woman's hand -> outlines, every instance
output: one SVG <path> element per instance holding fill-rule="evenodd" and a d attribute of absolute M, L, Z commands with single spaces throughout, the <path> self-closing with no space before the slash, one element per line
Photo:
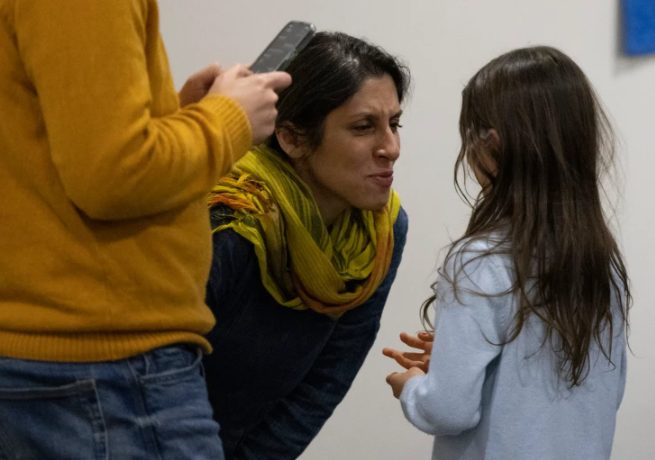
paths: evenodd
<path fill-rule="evenodd" d="M 400 336 L 401 341 L 405 344 L 421 351 L 420 353 L 414 352 L 403 352 L 390 348 L 383 348 L 383 354 L 393 359 L 405 369 L 418 368 L 426 374 L 429 370 L 430 357 L 432 350 L 434 337 L 434 333 L 420 332 L 416 337 L 403 332 Z"/>
<path fill-rule="evenodd" d="M 386 382 L 392 387 L 394 397 L 398 399 L 402 392 L 407 381 L 413 377 L 418 376 L 423 376 L 426 374 L 422 370 L 416 367 L 413 367 L 405 372 L 401 373 L 394 373 L 390 375 L 386 378 Z"/>

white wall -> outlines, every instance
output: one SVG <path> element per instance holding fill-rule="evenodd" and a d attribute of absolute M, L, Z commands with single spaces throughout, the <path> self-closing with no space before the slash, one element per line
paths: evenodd
<path fill-rule="evenodd" d="M 635 354 L 630 361 L 627 392 L 620 412 L 613 458 L 620 460 L 652 460 L 655 456 L 655 316 L 655 291 L 649 287 L 655 274 L 653 264 L 655 257 L 655 203 L 651 186 L 655 169 L 655 56 L 637 59 L 622 58 L 619 52 L 619 9 L 617 0 L 403 0 L 262 0 L 233 2 L 204 0 L 160 0 L 162 29 L 178 88 L 189 74 L 215 60 L 227 65 L 237 62 L 250 63 L 287 20 L 300 19 L 314 22 L 320 30 L 337 30 L 367 38 L 406 59 L 414 75 L 415 93 L 404 119 L 402 156 L 397 166 L 397 186 L 410 217 L 410 232 L 404 260 L 387 306 L 377 342 L 347 397 L 301 460 L 346 459 L 428 459 L 432 441 L 405 422 L 398 404 L 383 380 L 397 367 L 380 353 L 383 346 L 398 345 L 398 332 L 419 330 L 418 311 L 432 281 L 438 250 L 463 231 L 468 209 L 458 200 L 452 185 L 452 168 L 458 149 L 457 125 L 461 89 L 472 73 L 496 55 L 516 47 L 537 44 L 555 45 L 571 55 L 591 78 L 614 119 L 623 142 L 622 156 L 625 162 L 625 199 L 619 218 L 635 296 L 631 342 Z"/>

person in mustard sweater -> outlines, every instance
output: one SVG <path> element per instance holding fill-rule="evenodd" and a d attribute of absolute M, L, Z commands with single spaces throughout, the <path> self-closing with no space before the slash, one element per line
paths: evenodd
<path fill-rule="evenodd" d="M 221 71 L 215 64 L 191 77 L 179 95 L 175 91 L 159 29 L 156 0 L 0 0 L 0 238 L 0 458 L 43 459 L 221 459 L 223 453 L 200 368 L 201 354 L 212 350 L 204 335 L 214 327 L 214 317 L 205 303 L 205 289 L 211 262 L 211 232 L 205 197 L 212 187 L 251 146 L 264 140 L 275 128 L 277 92 L 291 83 L 287 73 L 254 75 L 243 65 Z"/>

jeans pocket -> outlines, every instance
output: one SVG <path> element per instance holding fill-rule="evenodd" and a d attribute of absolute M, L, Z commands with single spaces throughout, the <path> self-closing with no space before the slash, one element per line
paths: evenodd
<path fill-rule="evenodd" d="M 201 361 L 202 363 L 202 352 L 199 348 L 187 349 L 188 348 L 174 346 L 165 348 L 153 352 L 147 357 L 151 362 L 149 367 L 153 370 L 139 377 L 140 382 L 145 385 L 173 382 L 186 378 L 194 378 L 198 376 L 202 376 Z"/>
<path fill-rule="evenodd" d="M 0 459 L 7 460 L 90 460 L 107 460 L 107 433 L 94 380 L 81 380 L 62 385 L 44 386 L 30 385 L 12 388 L 0 387 Z"/>
<path fill-rule="evenodd" d="M 218 433 L 219 427 L 212 417 L 212 410 L 209 402 L 204 379 L 201 373 L 202 354 L 200 350 L 189 351 L 181 348 L 176 356 L 170 350 L 150 356 L 150 369 L 157 369 L 139 378 L 147 414 L 152 422 L 160 454 L 162 460 L 177 460 L 183 458 L 193 458 L 194 460 L 223 459 L 222 447 Z"/>

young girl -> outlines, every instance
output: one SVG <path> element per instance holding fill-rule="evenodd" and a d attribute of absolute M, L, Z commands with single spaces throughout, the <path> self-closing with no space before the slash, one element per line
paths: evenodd
<path fill-rule="evenodd" d="M 499 57 L 482 68 L 464 88 L 460 125 L 462 147 L 454 171 L 469 167 L 482 187 L 465 234 L 451 247 L 434 288 L 436 293 L 423 308 L 435 303 L 434 339 L 403 336 L 405 342 L 432 350 L 428 364 L 424 356 L 384 350 L 404 365 L 421 364 L 426 373 L 417 366 L 387 378 L 409 421 L 420 430 L 435 436 L 433 457 L 441 460 L 606 459 L 610 457 L 617 410 L 624 394 L 626 370 L 626 330 L 631 299 L 624 260 L 603 215 L 600 179 L 613 158 L 611 129 L 588 80 L 578 66 L 562 52 L 545 46 L 515 50 Z"/>

